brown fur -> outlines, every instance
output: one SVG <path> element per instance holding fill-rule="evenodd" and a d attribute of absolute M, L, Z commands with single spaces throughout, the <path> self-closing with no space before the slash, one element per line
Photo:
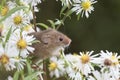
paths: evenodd
<path fill-rule="evenodd" d="M 53 29 L 47 29 L 49 30 L 45 30 L 40 32 L 34 32 L 29 35 L 34 35 L 35 38 L 41 42 L 34 43 L 32 46 L 35 48 L 33 55 L 34 56 L 36 60 L 43 59 L 47 58 L 54 55 L 59 55 L 59 50 L 61 50 L 61 49 L 66 47 L 70 45 L 71 41 L 72 40 L 65 35 L 60 32 Z"/>

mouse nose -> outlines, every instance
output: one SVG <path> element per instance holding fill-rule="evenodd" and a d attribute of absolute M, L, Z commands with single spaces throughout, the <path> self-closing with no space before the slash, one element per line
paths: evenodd
<path fill-rule="evenodd" d="M 69 39 L 68 42 L 69 46 L 72 41 L 69 37 Z"/>
<path fill-rule="evenodd" d="M 72 41 L 71 39 L 66 36 L 66 39 L 64 41 L 65 45 L 68 46 L 69 46 Z"/>

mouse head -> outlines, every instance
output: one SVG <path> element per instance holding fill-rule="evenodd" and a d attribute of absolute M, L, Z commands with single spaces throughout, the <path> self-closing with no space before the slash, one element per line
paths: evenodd
<path fill-rule="evenodd" d="M 37 57 L 44 58 L 49 57 L 55 55 L 59 55 L 59 51 L 62 50 L 64 50 L 64 48 L 70 45 L 71 41 L 71 39 L 67 37 L 67 36 L 56 30 L 52 29 L 47 29 L 49 30 L 45 30 L 43 31 L 30 33 L 29 35 L 33 35 L 36 39 L 37 40 L 41 41 L 39 42 L 41 43 L 35 43 L 31 45 L 35 48 L 34 54 L 35 53 Z"/>
<path fill-rule="evenodd" d="M 71 41 L 72 40 L 65 35 L 60 32 L 57 31 L 53 29 L 47 29 L 49 30 L 42 31 L 41 36 L 41 42 L 48 47 L 54 47 L 52 48 L 62 47 L 66 47 L 70 45 Z"/>

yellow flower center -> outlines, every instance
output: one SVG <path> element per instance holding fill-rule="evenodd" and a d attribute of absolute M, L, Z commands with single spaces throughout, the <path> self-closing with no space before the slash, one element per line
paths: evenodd
<path fill-rule="evenodd" d="M 52 71 L 56 69 L 57 68 L 57 64 L 55 62 L 51 62 L 49 65 L 49 69 Z"/>
<path fill-rule="evenodd" d="M 16 25 L 20 25 L 18 24 L 22 23 L 22 17 L 18 15 L 14 17 L 14 22 Z"/>
<path fill-rule="evenodd" d="M 26 41 L 22 39 L 20 39 L 17 43 L 17 47 L 20 49 L 25 49 L 27 45 Z"/>
<path fill-rule="evenodd" d="M 7 64 L 9 61 L 9 57 L 7 55 L 3 54 L 0 58 L 0 62 L 4 64 Z"/>
<path fill-rule="evenodd" d="M 88 62 L 89 62 L 90 58 L 89 59 L 89 55 L 85 54 L 84 53 L 81 57 L 82 63 L 84 63 L 84 64 Z"/>
<path fill-rule="evenodd" d="M 119 64 L 119 62 L 117 58 L 113 55 L 112 57 L 111 55 L 112 65 L 114 66 L 118 64 Z"/>
<path fill-rule="evenodd" d="M 91 5 L 91 1 L 87 0 L 88 1 L 83 1 L 81 4 L 82 8 L 85 10 L 89 9 Z"/>
<path fill-rule="evenodd" d="M 4 16 L 8 13 L 9 10 L 8 6 L 6 6 L 2 8 L 1 11 L 1 15 Z"/>
<path fill-rule="evenodd" d="M 28 31 L 33 27 L 30 25 L 28 25 L 24 27 L 23 30 Z"/>
<path fill-rule="evenodd" d="M 15 57 L 16 61 L 17 60 L 21 59 L 19 57 Z"/>

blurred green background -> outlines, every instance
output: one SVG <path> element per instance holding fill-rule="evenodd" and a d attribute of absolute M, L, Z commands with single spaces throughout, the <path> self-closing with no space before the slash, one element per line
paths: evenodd
<path fill-rule="evenodd" d="M 91 13 L 89 18 L 87 19 L 85 16 L 78 21 L 76 16 L 74 15 L 72 15 L 71 20 L 68 18 L 66 20 L 64 26 L 61 26 L 59 30 L 68 36 L 72 39 L 72 42 L 70 46 L 67 50 L 67 52 L 72 52 L 89 51 L 93 50 L 96 52 L 100 52 L 100 50 L 108 50 L 113 52 L 117 52 L 120 53 L 120 0 L 98 0 L 98 2 L 94 5 L 95 11 Z M 43 3 L 38 5 L 39 9 L 40 7 L 40 12 L 36 13 L 37 15 L 37 22 L 42 22 L 48 24 L 47 19 L 51 19 L 53 20 L 57 18 L 59 18 L 59 12 L 61 8 L 61 3 L 54 0 L 45 0 Z"/>

